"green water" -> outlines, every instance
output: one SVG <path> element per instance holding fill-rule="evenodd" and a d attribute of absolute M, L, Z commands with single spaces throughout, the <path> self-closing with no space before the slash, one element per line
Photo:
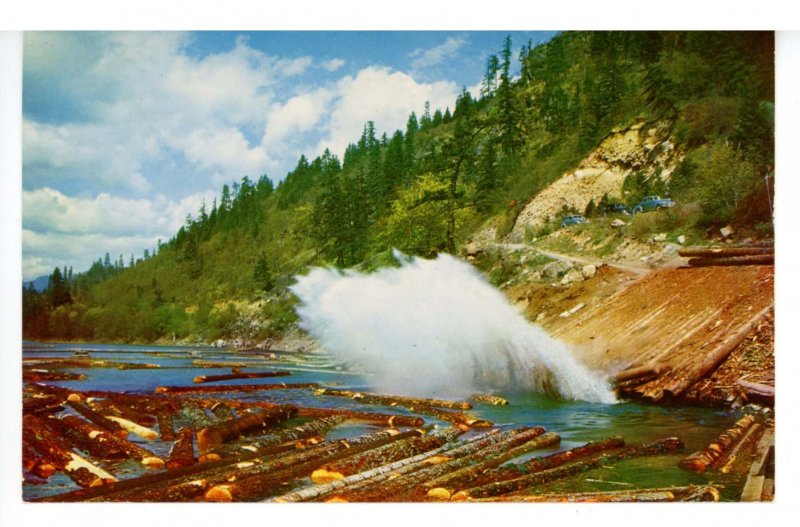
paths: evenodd
<path fill-rule="evenodd" d="M 705 446 L 736 421 L 741 415 L 704 408 L 661 407 L 628 402 L 611 405 L 559 400 L 532 393 L 498 393 L 509 400 L 510 405 L 498 407 L 477 403 L 470 413 L 493 422 L 499 427 L 542 426 L 562 436 L 560 445 L 513 460 L 517 462 L 529 457 L 544 455 L 617 435 L 622 436 L 630 446 L 673 436 L 681 438 L 686 446 L 684 452 L 673 455 L 641 458 L 622 462 L 587 472 L 582 475 L 535 488 L 532 492 L 565 492 L 604 491 L 700 484 L 714 484 L 721 492 L 723 500 L 737 500 L 744 482 L 742 476 L 721 474 L 715 471 L 699 475 L 679 469 L 676 464 L 686 455 Z M 345 389 L 368 391 L 369 387 L 363 377 L 336 368 L 331 357 L 322 355 L 278 354 L 274 357 L 209 348 L 198 348 L 86 344 L 74 345 L 25 342 L 23 357 L 71 357 L 75 351 L 88 351 L 91 358 L 125 362 L 155 363 L 160 369 L 118 370 L 110 368 L 68 369 L 88 375 L 86 380 L 48 383 L 83 390 L 108 390 L 150 394 L 159 385 L 192 385 L 194 376 L 230 373 L 230 368 L 204 368 L 192 363 L 196 360 L 246 363 L 259 370 L 289 370 L 293 375 L 278 380 L 290 383 L 316 382 Z M 288 402 L 309 406 L 358 408 L 362 410 L 391 413 L 410 413 L 401 408 L 359 405 L 353 401 L 337 397 L 317 397 L 309 390 L 278 390 L 244 394 L 226 393 L 218 396 L 231 399 Z M 77 488 L 65 477 L 56 473 L 46 485 L 22 485 L 25 499 L 68 491 Z M 328 437 L 349 437 L 371 432 L 377 429 L 360 423 L 336 428 Z M 105 467 L 120 477 L 134 477 L 142 470 L 136 463 L 129 462 Z M 167 455 L 171 444 L 153 440 L 143 445 L 158 454 Z M 225 383 L 234 384 L 272 383 L 270 379 L 247 379 Z M 444 426 L 448 424 L 425 418 L 427 422 Z"/>

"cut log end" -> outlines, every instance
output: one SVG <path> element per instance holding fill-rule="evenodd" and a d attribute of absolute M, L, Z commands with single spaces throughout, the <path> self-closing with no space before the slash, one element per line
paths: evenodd
<path fill-rule="evenodd" d="M 441 500 L 451 500 L 451 495 L 450 491 L 444 488 L 440 487 L 436 487 L 428 491 L 427 496 L 430 498 Z"/>
<path fill-rule="evenodd" d="M 329 471 L 325 469 L 317 469 L 312 473 L 311 478 L 312 481 L 317 484 L 331 483 L 331 482 L 339 480 L 344 479 L 345 476 L 339 472 Z"/>
<path fill-rule="evenodd" d="M 79 394 L 73 393 L 67 397 L 67 401 L 72 402 L 81 402 L 82 400 L 81 396 Z"/>
<path fill-rule="evenodd" d="M 233 498 L 232 494 L 230 490 L 230 485 L 216 485 L 210 489 L 205 493 L 204 498 L 206 501 L 215 502 L 232 502 Z"/>
<path fill-rule="evenodd" d="M 457 492 L 450 497 L 451 502 L 452 501 L 465 501 L 469 499 L 469 493 L 466 491 L 461 491 Z"/>
<path fill-rule="evenodd" d="M 158 457 L 153 456 L 144 457 L 141 461 L 141 464 L 147 467 L 152 468 L 159 468 L 165 466 L 165 461 Z"/>
<path fill-rule="evenodd" d="M 349 503 L 349 501 L 343 498 L 339 497 L 333 497 L 333 498 L 326 500 L 325 503 Z"/>

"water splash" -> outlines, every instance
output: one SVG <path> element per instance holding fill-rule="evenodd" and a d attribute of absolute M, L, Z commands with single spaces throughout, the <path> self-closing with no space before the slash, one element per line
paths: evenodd
<path fill-rule="evenodd" d="M 463 396 L 477 390 L 491 389 L 530 389 L 571 399 L 608 403 L 617 402 L 607 381 L 578 362 L 567 345 L 550 337 L 542 328 L 529 322 L 469 264 L 443 253 L 433 260 L 412 258 L 396 253 L 400 268 L 385 268 L 370 274 L 315 267 L 307 276 L 299 276 L 291 291 L 302 301 L 297 310 L 301 326 L 327 350 L 346 363 L 363 368 L 374 388 L 392 393 L 427 396 Z"/>

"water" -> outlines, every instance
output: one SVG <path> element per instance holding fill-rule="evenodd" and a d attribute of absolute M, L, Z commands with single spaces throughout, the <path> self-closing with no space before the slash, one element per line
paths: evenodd
<path fill-rule="evenodd" d="M 648 442 L 669 436 L 678 436 L 686 443 L 686 451 L 681 454 L 633 460 L 589 472 L 579 477 L 536 488 L 536 492 L 551 491 L 623 490 L 629 488 L 712 483 L 721 488 L 723 499 L 736 500 L 743 484 L 741 477 L 714 472 L 703 475 L 692 474 L 678 468 L 677 463 L 686 453 L 702 448 L 737 420 L 737 415 L 701 408 L 663 408 L 632 403 L 608 404 L 554 398 L 530 391 L 500 392 L 511 402 L 509 406 L 499 407 L 477 404 L 470 413 L 493 422 L 500 426 L 540 425 L 561 435 L 561 445 L 528 456 L 545 454 L 578 446 L 588 441 L 598 440 L 614 435 L 622 435 L 628 444 Z M 293 376 L 276 379 L 249 379 L 225 382 L 232 384 L 287 382 L 292 383 L 315 382 L 350 390 L 372 389 L 371 377 L 336 369 L 336 359 L 326 354 L 279 354 L 274 360 L 262 355 L 210 348 L 198 348 L 86 344 L 74 345 L 25 342 L 22 357 L 70 357 L 77 350 L 89 350 L 91 358 L 125 362 L 157 363 L 161 369 L 131 370 L 72 368 L 68 370 L 88 375 L 86 380 L 47 383 L 84 390 L 111 390 L 150 394 L 159 385 L 192 385 L 194 376 L 229 373 L 231 369 L 198 367 L 193 361 L 201 360 L 251 364 L 254 370 L 288 370 Z M 278 390 L 243 394 L 226 393 L 209 395 L 233 399 L 284 402 L 321 407 L 347 407 L 386 413 L 408 413 L 400 407 L 364 406 L 342 397 L 316 397 L 311 390 Z M 47 485 L 23 485 L 24 499 L 73 490 L 75 485 L 57 473 Z M 375 431 L 373 426 L 349 423 L 334 430 L 329 437 L 349 437 Z M 120 477 L 138 476 L 140 468 L 134 463 L 105 466 Z M 170 444 L 154 441 L 142 445 L 163 456 L 168 452 Z M 441 425 L 447 424 L 426 418 L 428 422 Z"/>
<path fill-rule="evenodd" d="M 446 254 L 430 260 L 395 254 L 400 267 L 382 269 L 372 274 L 317 268 L 298 278 L 292 290 L 303 303 L 297 310 L 301 326 L 328 351 L 347 364 L 363 369 L 371 384 L 379 390 L 421 396 L 464 396 L 475 391 L 513 386 L 522 390 L 554 394 L 568 399 L 612 403 L 616 400 L 607 380 L 578 361 L 565 343 L 552 338 L 539 326 L 528 322 L 520 312 L 471 265 Z"/>

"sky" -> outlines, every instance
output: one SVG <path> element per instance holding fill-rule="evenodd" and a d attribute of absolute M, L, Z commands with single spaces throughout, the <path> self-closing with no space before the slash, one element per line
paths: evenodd
<path fill-rule="evenodd" d="M 412 110 L 421 116 L 426 100 L 433 109 L 451 107 L 462 87 L 477 92 L 490 54 L 500 52 L 507 33 L 512 37 L 515 58 L 521 45 L 548 41 L 556 32 L 366 31 L 320 32 L 298 31 L 245 32 L 27 32 L 23 42 L 22 203 L 23 279 L 28 280 L 50 273 L 56 265 L 83 271 L 108 252 L 114 260 L 142 256 L 144 249 L 154 250 L 159 239 L 167 241 L 204 200 L 210 205 L 225 183 L 267 175 L 277 184 L 295 165 L 301 153 L 311 159 L 328 148 L 341 158 L 347 145 L 358 140 L 366 120 L 374 121 L 379 134 L 403 128 Z"/>

